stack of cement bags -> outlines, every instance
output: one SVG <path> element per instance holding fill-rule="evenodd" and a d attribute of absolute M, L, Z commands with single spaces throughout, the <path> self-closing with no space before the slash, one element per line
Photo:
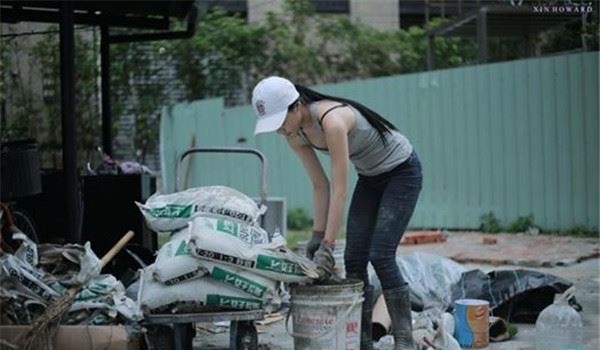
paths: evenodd
<path fill-rule="evenodd" d="M 242 310 L 263 309 L 267 311 L 277 309 L 280 304 L 280 283 L 305 283 L 316 277 L 314 264 L 309 260 L 288 250 L 285 245 L 285 240 L 277 233 L 269 234 L 259 226 L 260 216 L 265 212 L 265 208 L 259 208 L 253 200 L 240 192 L 226 186 L 210 186 L 195 188 L 167 195 L 152 195 L 145 204 L 137 203 L 149 227 L 158 232 L 171 232 L 170 240 L 158 250 L 156 261 L 142 271 L 138 300 L 140 308 L 146 313 L 202 312 L 221 310 Z"/>

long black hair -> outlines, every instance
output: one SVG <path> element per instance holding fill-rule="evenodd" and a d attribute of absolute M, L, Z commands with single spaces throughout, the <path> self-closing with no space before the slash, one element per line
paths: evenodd
<path fill-rule="evenodd" d="M 369 123 L 371 125 L 375 128 L 381 139 L 384 144 L 388 144 L 385 137 L 385 133 L 388 133 L 392 130 L 397 130 L 396 126 L 374 111 L 360 103 L 353 100 L 348 99 L 335 96 L 325 95 L 302 85 L 294 84 L 301 97 L 304 101 L 309 103 L 324 100 L 331 100 L 345 103 L 351 105 L 361 113 Z"/>

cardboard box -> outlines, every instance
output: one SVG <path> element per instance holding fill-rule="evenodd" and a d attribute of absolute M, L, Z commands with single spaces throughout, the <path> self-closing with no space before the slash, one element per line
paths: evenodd
<path fill-rule="evenodd" d="M 124 326 L 73 326 L 61 325 L 58 330 L 55 341 L 56 341 L 54 348 L 60 350 L 140 350 L 140 336 L 129 334 Z M 0 338 L 11 343 L 22 333 L 30 329 L 30 326 L 0 326 Z"/>

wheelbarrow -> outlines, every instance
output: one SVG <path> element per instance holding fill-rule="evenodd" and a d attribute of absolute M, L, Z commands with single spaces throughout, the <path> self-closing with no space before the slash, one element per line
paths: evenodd
<path fill-rule="evenodd" d="M 206 312 L 179 314 L 156 314 L 146 315 L 143 324 L 147 326 L 148 330 L 147 336 L 150 344 L 150 350 L 155 349 L 192 350 L 195 333 L 194 322 L 211 322 L 230 321 L 230 350 L 258 350 L 258 340 L 256 328 L 254 321 L 264 319 L 265 311 L 257 310 Z M 183 152 L 179 158 L 176 167 L 175 191 L 181 191 L 186 184 L 182 184 L 182 175 L 184 161 L 188 156 L 198 153 L 229 153 L 248 154 L 258 156 L 260 163 L 260 205 L 266 204 L 267 197 L 266 190 L 266 158 L 260 151 L 248 148 L 224 147 L 226 148 L 190 148 Z M 263 217 L 260 222 L 263 227 Z"/>

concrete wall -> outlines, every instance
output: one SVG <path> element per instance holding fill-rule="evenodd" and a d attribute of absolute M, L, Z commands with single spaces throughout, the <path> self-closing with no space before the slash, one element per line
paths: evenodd
<path fill-rule="evenodd" d="M 392 0 L 372 0 L 368 1 L 356 0 L 350 0 L 350 15 L 353 20 L 368 24 L 379 30 L 397 30 L 399 27 L 399 10 L 398 1 Z"/>

